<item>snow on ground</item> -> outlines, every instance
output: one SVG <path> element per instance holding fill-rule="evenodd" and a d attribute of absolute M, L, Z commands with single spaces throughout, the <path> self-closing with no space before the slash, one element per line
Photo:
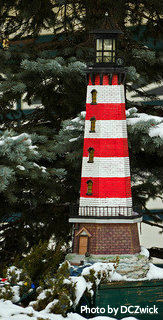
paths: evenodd
<path fill-rule="evenodd" d="M 5 320 L 37 320 L 40 318 L 48 320 L 84 320 L 85 318 L 76 313 L 68 313 L 67 317 L 64 317 L 60 315 L 56 315 L 48 313 L 48 311 L 43 311 L 37 312 L 39 311 L 34 311 L 32 307 L 27 307 L 25 308 L 15 305 L 10 301 L 8 301 L 0 300 L 0 319 Z M 101 316 L 97 317 L 91 318 L 93 320 L 110 320 L 114 319 L 110 317 Z M 136 320 L 136 318 L 132 317 L 126 317 L 128 318 L 123 318 L 122 320 L 126 319 L 127 320 Z M 116 320 L 115 317 L 114 320 Z"/>

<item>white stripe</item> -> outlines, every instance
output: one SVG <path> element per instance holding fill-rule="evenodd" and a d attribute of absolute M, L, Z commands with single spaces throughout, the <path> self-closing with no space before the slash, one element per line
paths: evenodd
<path fill-rule="evenodd" d="M 80 197 L 80 206 L 92 206 L 103 207 L 107 206 L 109 207 L 126 206 L 131 207 L 132 205 L 132 198 L 96 198 L 90 197 L 88 198 Z"/>
<path fill-rule="evenodd" d="M 92 96 L 91 92 L 92 90 L 96 90 L 97 92 L 97 103 L 125 103 L 124 88 L 124 86 L 122 85 L 93 85 L 95 86 L 90 85 L 92 86 L 87 86 L 87 97 L 86 101 L 87 103 L 91 103 L 92 101 Z"/>
<path fill-rule="evenodd" d="M 87 178 L 96 177 L 129 177 L 130 175 L 130 169 L 129 158 L 127 157 L 94 157 L 94 161 L 93 163 L 89 163 L 88 161 L 88 157 L 83 157 L 82 162 L 82 177 L 89 177 Z"/>
<path fill-rule="evenodd" d="M 86 120 L 85 123 L 85 129 L 84 138 L 127 138 L 127 133 L 126 120 L 96 120 L 95 125 L 95 132 L 90 132 L 91 126 L 91 122 L 90 120 Z"/>

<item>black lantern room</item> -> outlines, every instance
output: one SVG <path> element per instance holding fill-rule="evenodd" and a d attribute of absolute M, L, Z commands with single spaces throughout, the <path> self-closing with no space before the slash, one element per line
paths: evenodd
<path fill-rule="evenodd" d="M 108 29 L 104 30 L 95 30 L 92 32 L 90 33 L 94 34 L 95 40 L 95 53 L 94 64 L 96 67 L 99 66 L 115 66 L 113 65 L 117 64 L 117 44 L 118 36 L 123 33 L 120 30 L 116 29 Z"/>

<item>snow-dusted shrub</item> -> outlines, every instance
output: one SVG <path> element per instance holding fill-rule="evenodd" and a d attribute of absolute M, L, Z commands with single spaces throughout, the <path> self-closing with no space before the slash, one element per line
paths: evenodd
<path fill-rule="evenodd" d="M 40 311 L 45 309 L 47 311 L 56 314 L 62 314 L 64 317 L 70 309 L 74 309 L 78 304 L 83 294 L 93 296 L 95 291 L 100 283 L 110 281 L 111 276 L 115 270 L 115 263 L 96 263 L 93 265 L 85 268 L 82 272 L 80 276 L 76 277 L 70 277 L 69 269 L 70 269 L 69 263 L 66 260 L 60 267 L 55 275 L 53 279 L 46 280 L 46 289 L 41 288 L 39 287 L 36 291 L 38 295 L 37 300 L 31 303 L 32 306 L 35 310 Z"/>
<path fill-rule="evenodd" d="M 18 302 L 20 298 L 25 292 L 28 293 L 31 289 L 31 280 L 29 276 L 25 273 L 23 269 L 20 269 L 15 266 L 11 266 L 5 270 L 5 275 L 6 279 L 7 280 L 2 283 L 1 282 L 0 293 L 0 299 L 9 300 L 10 300 L 13 302 Z"/>
<path fill-rule="evenodd" d="M 0 299 L 8 300 L 12 300 L 12 299 L 14 295 L 13 290 L 12 292 L 12 287 L 8 284 L 4 285 L 6 286 L 0 287 Z"/>
<path fill-rule="evenodd" d="M 36 291 L 37 295 L 37 300 L 31 303 L 32 306 L 35 310 L 40 311 L 45 309 L 46 311 L 51 312 L 55 314 L 61 314 L 66 317 L 67 312 L 72 306 L 75 299 L 75 284 L 73 284 L 70 280 L 69 265 L 67 261 L 65 261 L 60 267 L 55 275 L 53 279 L 46 279 L 46 289 L 39 287 Z"/>
<path fill-rule="evenodd" d="M 6 277 L 11 284 L 16 284 L 20 282 L 22 283 L 23 282 L 31 282 L 31 278 L 29 276 L 24 270 L 19 268 L 15 266 L 13 266 L 9 267 L 6 271 Z"/>
<path fill-rule="evenodd" d="M 111 277 L 115 270 L 117 263 L 117 259 L 115 263 L 96 263 L 83 269 L 82 273 L 78 276 L 70 276 L 70 266 L 69 262 L 65 261 L 59 267 L 55 273 L 53 268 L 45 276 L 45 270 L 43 270 L 44 277 L 39 283 L 39 287 L 36 288 L 35 295 L 30 296 L 31 290 L 31 279 L 28 274 L 28 272 L 32 274 L 35 270 L 33 263 L 39 263 L 39 259 L 33 260 L 34 258 L 32 251 L 29 257 L 23 258 L 22 265 L 22 269 L 18 269 L 17 267 L 13 266 L 7 269 L 6 275 L 8 278 L 7 282 L 4 286 L 0 297 L 4 299 L 8 299 L 15 303 L 21 300 L 22 296 L 26 296 L 25 306 L 32 297 L 36 300 L 29 303 L 35 311 L 40 311 L 45 310 L 47 313 L 60 314 L 65 317 L 69 311 L 74 310 L 77 305 L 84 294 L 92 297 L 99 284 L 102 282 L 104 283 L 110 281 Z M 24 265 L 24 261 L 28 262 L 28 264 Z M 45 260 L 45 255 L 41 257 Z M 13 281 L 15 282 L 15 286 L 13 286 Z"/>
<path fill-rule="evenodd" d="M 115 270 L 116 266 L 117 263 L 95 263 L 92 265 L 84 268 L 80 276 L 76 276 L 76 277 L 72 276 L 71 279 L 71 283 L 72 281 L 75 285 L 75 300 L 73 305 L 74 309 L 78 304 L 83 295 L 85 295 L 89 297 L 87 298 L 91 298 L 94 294 L 100 283 L 105 283 L 112 280 L 111 279 L 111 278 Z"/>
<path fill-rule="evenodd" d="M 12 266 L 3 271 L 3 275 L 7 280 L 7 282 L 2 283 L 2 287 L 0 287 L 0 298 L 5 299 L 11 300 L 14 302 L 18 302 L 23 296 L 30 300 L 34 296 L 30 296 L 33 286 L 36 287 L 39 285 L 43 288 L 49 288 L 48 279 L 50 279 L 50 285 L 52 285 L 53 279 L 60 263 L 64 260 L 65 252 L 61 249 L 62 245 L 60 244 L 56 246 L 54 250 L 48 248 L 48 242 L 39 242 L 39 244 L 34 246 L 28 255 L 22 259 L 18 257 L 15 261 L 16 266 Z M 23 300 L 25 303 L 27 301 Z"/>
<path fill-rule="evenodd" d="M 62 249 L 62 245 L 61 243 L 56 246 L 55 249 L 50 249 L 48 246 L 48 242 L 46 241 L 44 242 L 40 241 L 37 245 L 33 246 L 29 254 L 19 262 L 20 265 L 24 271 L 31 279 L 34 284 L 43 286 L 46 285 L 46 279 L 51 277 L 52 279 L 59 266 L 64 260 L 65 254 L 63 250 Z"/>
<path fill-rule="evenodd" d="M 100 283 L 105 283 L 109 281 L 111 276 L 115 270 L 115 266 L 117 266 L 113 263 L 95 263 L 95 264 L 91 266 L 86 268 L 83 270 L 81 275 L 85 278 L 86 282 L 91 282 L 93 290 L 94 289 L 96 289 Z"/>

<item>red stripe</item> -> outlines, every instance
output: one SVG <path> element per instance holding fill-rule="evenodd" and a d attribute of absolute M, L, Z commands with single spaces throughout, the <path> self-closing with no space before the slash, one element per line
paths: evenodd
<path fill-rule="evenodd" d="M 84 177 L 82 178 L 81 179 L 81 184 L 80 197 L 91 198 L 127 198 L 131 197 L 131 186 L 130 177 L 118 178 L 100 178 Z M 90 180 L 93 182 L 92 191 L 92 195 L 87 195 L 87 181 Z"/>
<path fill-rule="evenodd" d="M 86 107 L 86 120 L 90 120 L 91 117 L 95 117 L 97 121 L 98 120 L 124 120 L 126 119 L 125 110 L 125 104 L 123 103 L 116 104 L 114 103 L 99 103 L 96 105 L 88 104 L 87 102 Z"/>
<path fill-rule="evenodd" d="M 89 152 L 88 151 L 89 148 L 93 148 L 94 150 L 94 156 L 97 157 L 128 157 L 128 139 L 126 138 L 121 138 L 111 139 L 105 138 L 107 139 L 101 138 L 85 138 L 84 140 L 83 155 L 84 157 L 88 157 Z"/>

